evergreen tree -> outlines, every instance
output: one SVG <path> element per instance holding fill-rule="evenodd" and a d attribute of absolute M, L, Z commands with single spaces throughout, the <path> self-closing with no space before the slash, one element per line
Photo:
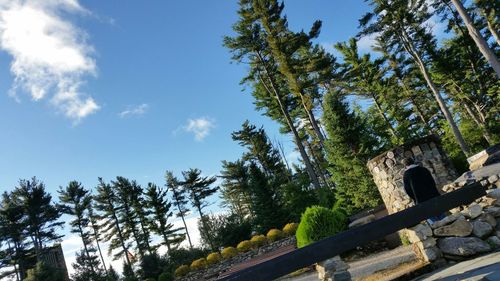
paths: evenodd
<path fill-rule="evenodd" d="M 367 14 L 360 21 L 361 25 L 364 29 L 361 34 L 372 34 L 377 33 L 381 38 L 380 40 L 386 42 L 388 48 L 394 53 L 404 52 L 410 55 L 413 61 L 420 71 L 426 82 L 458 142 L 462 150 L 466 155 L 470 155 L 470 150 L 463 137 L 444 99 L 441 91 L 434 81 L 429 69 L 429 62 L 435 54 L 436 44 L 435 40 L 428 30 L 426 30 L 424 24 L 430 17 L 425 0 L 412 1 L 410 2 L 402 0 L 391 1 L 385 0 L 371 0 L 370 2 L 374 7 L 374 11 Z"/>
<path fill-rule="evenodd" d="M 47 244 L 58 240 L 64 236 L 57 233 L 57 229 L 63 226 L 64 222 L 58 221 L 61 215 L 59 208 L 52 202 L 52 196 L 46 192 L 44 184 L 34 177 L 30 180 L 20 180 L 18 186 L 14 189 L 14 194 L 23 210 L 23 212 L 26 216 L 26 220 L 27 226 L 25 232 L 28 237 L 30 237 L 38 262 L 44 249 L 48 246 Z"/>
<path fill-rule="evenodd" d="M 103 267 L 105 272 L 108 273 L 108 272 L 103 256 L 100 245 L 101 237 L 101 230 L 97 220 L 98 220 L 98 216 L 94 214 L 94 208 L 96 208 L 94 204 L 92 202 L 88 208 L 88 214 L 90 225 L 92 229 L 92 236 L 93 240 L 96 244 L 99 254 L 101 261 L 101 263 Z M 92 197 L 93 199 L 94 201 L 94 197 Z"/>
<path fill-rule="evenodd" d="M 119 219 L 122 207 L 118 203 L 118 197 L 114 188 L 109 184 L 104 182 L 102 178 L 99 178 L 99 184 L 96 189 L 98 194 L 94 197 L 96 202 L 95 208 L 100 212 L 98 217 L 98 221 L 102 221 L 100 227 L 103 231 L 104 234 L 103 241 L 110 241 L 108 248 L 108 255 L 111 255 L 114 250 L 113 260 L 117 260 L 121 257 L 125 257 L 125 264 L 130 268 L 132 268 L 132 263 L 129 254 L 130 243 L 128 241 L 129 237 L 128 234 L 123 231 L 122 220 Z"/>
<path fill-rule="evenodd" d="M 150 254 L 154 252 L 155 248 L 151 246 L 151 236 L 149 227 L 151 226 L 151 220 L 150 216 L 152 215 L 152 211 L 148 208 L 144 208 L 143 202 L 145 201 L 144 196 L 144 191 L 142 187 L 134 180 L 130 182 L 132 186 L 131 188 L 130 199 L 133 211 L 137 216 L 140 226 L 145 247 Z"/>
<path fill-rule="evenodd" d="M 376 207 L 380 202 L 380 196 L 376 187 L 365 164 L 370 156 L 370 145 L 365 134 L 364 125 L 361 121 L 348 107 L 343 101 L 342 96 L 338 93 L 329 92 L 325 97 L 323 104 L 325 128 L 329 136 L 326 142 L 326 153 L 328 161 L 331 165 L 329 168 L 332 178 L 336 185 L 336 198 L 341 202 L 343 207 L 351 213 L 369 207 Z"/>
<path fill-rule="evenodd" d="M 201 170 L 197 169 L 190 169 L 187 171 L 183 171 L 182 174 L 184 179 L 182 183 L 183 188 L 189 193 L 191 203 L 193 207 L 197 209 L 203 224 L 203 218 L 204 216 L 203 209 L 208 206 L 207 198 L 215 193 L 219 188 L 210 186 L 218 179 L 215 177 L 205 177 L 201 176 Z M 208 231 L 208 227 L 204 224 L 203 229 L 207 237 L 211 237 Z M 212 250 L 216 250 L 212 241 L 210 238 L 210 246 Z"/>
<path fill-rule="evenodd" d="M 167 194 L 167 190 L 161 188 L 152 183 L 149 183 L 145 194 L 145 206 L 150 209 L 152 214 L 152 218 L 149 222 L 149 226 L 154 233 L 162 237 L 163 241 L 161 245 L 166 245 L 169 252 L 174 248 L 174 249 L 185 239 L 184 235 L 177 233 L 184 228 L 174 228 L 174 225 L 168 220 L 173 216 L 172 207 L 172 203 L 168 201 Z"/>
<path fill-rule="evenodd" d="M 75 217 L 69 224 L 71 227 L 71 233 L 79 234 L 84 248 L 77 259 L 76 269 L 89 280 L 97 280 L 97 274 L 99 270 L 99 263 L 98 256 L 96 256 L 96 251 L 91 242 L 91 233 L 87 230 L 90 224 L 90 219 L 88 214 L 88 210 L 91 206 L 92 200 L 90 195 L 90 191 L 86 190 L 78 181 L 72 181 L 64 188 L 60 187 L 59 191 L 59 201 L 63 204 L 61 209 L 63 213 Z M 79 257 L 81 261 L 77 261 Z"/>
<path fill-rule="evenodd" d="M 175 216 L 180 217 L 183 223 L 186 234 L 190 248 L 193 249 L 193 245 L 190 237 L 185 219 L 185 216 L 188 214 L 189 210 L 187 206 L 188 201 L 186 197 L 186 191 L 181 185 L 179 181 L 173 174 L 171 171 L 167 171 L 165 176 L 166 180 L 166 184 L 167 190 L 171 190 L 174 201 L 174 203 L 177 208 L 178 212 Z"/>
<path fill-rule="evenodd" d="M 92 246 L 88 246 L 87 249 L 83 249 L 83 250 L 76 254 L 76 262 L 72 264 L 73 268 L 75 272 L 71 275 L 72 281 L 107 281 L 107 277 L 105 271 L 99 268 L 100 264 L 98 257 L 88 259 L 87 251 L 91 250 Z"/>
<path fill-rule="evenodd" d="M 228 207 L 231 213 L 237 215 L 240 221 L 244 221 L 247 217 L 252 217 L 251 200 L 249 192 L 249 177 L 247 168 L 244 160 L 238 160 L 234 162 L 222 161 L 222 168 L 220 178 L 222 178 L 221 189 L 222 206 Z"/>

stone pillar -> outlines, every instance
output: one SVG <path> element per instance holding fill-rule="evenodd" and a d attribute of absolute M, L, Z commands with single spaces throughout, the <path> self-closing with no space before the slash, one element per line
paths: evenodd
<path fill-rule="evenodd" d="M 413 203 L 404 190 L 402 177 L 404 172 L 404 167 L 400 162 L 406 157 L 413 157 L 417 163 L 429 169 L 433 176 L 439 189 L 457 178 L 457 174 L 448 157 L 441 148 L 439 139 L 435 136 L 431 135 L 400 146 L 390 150 L 368 161 L 367 165 L 372 175 L 387 209 L 390 214 L 403 210 L 413 205 Z"/>
<path fill-rule="evenodd" d="M 318 273 L 318 277 L 320 281 L 351 281 L 351 276 L 347 269 L 349 268 L 348 264 L 341 260 L 340 256 L 336 256 L 332 258 L 317 264 L 316 269 Z"/>

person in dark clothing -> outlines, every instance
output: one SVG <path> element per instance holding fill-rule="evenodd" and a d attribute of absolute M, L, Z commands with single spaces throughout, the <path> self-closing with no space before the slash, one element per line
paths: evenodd
<path fill-rule="evenodd" d="M 406 158 L 402 160 L 405 167 L 403 178 L 404 188 L 409 197 L 417 204 L 421 203 L 441 195 L 436 187 L 436 184 L 432 175 L 430 171 L 424 167 L 417 165 L 412 158 Z M 444 218 L 444 214 L 434 217 L 433 217 L 428 220 L 431 224 L 443 218 Z"/>

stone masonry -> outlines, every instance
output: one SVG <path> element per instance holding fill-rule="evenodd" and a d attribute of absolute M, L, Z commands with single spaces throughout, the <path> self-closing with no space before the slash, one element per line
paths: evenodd
<path fill-rule="evenodd" d="M 395 148 L 376 157 L 368 161 L 367 165 L 372 175 L 387 209 L 390 214 L 403 210 L 413 205 L 413 203 L 404 190 L 403 183 L 403 177 L 404 167 L 400 162 L 406 157 L 413 157 L 416 162 L 430 170 L 439 189 L 457 178 L 457 174 L 449 159 L 442 149 L 438 138 L 431 135 L 414 141 Z"/>

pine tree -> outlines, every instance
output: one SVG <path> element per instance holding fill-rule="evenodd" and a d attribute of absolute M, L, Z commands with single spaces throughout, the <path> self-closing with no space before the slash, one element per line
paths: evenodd
<path fill-rule="evenodd" d="M 406 52 L 413 59 L 413 63 L 417 66 L 425 80 L 444 116 L 452 130 L 462 150 L 466 155 L 470 155 L 470 150 L 463 137 L 443 97 L 442 92 L 435 83 L 429 69 L 429 63 L 435 53 L 436 45 L 435 39 L 425 27 L 424 22 L 431 18 L 424 0 L 413 1 L 409 3 L 403 0 L 390 1 L 386 0 L 371 0 L 370 2 L 374 7 L 374 11 L 364 16 L 360 21 L 361 26 L 364 28 L 362 34 L 371 34 L 378 33 L 382 40 L 386 42 L 389 49 L 394 53 Z"/>
<path fill-rule="evenodd" d="M 144 191 L 142 187 L 134 180 L 130 182 L 132 186 L 131 191 L 132 191 L 129 195 L 133 211 L 137 216 L 142 234 L 144 244 L 148 252 L 151 254 L 156 250 L 151 245 L 151 236 L 149 227 L 151 226 L 151 217 L 152 212 L 149 208 L 144 208 L 143 202 L 145 201 L 144 196 Z"/>
<path fill-rule="evenodd" d="M 96 189 L 98 194 L 94 198 L 96 202 L 95 208 L 99 211 L 98 221 L 102 221 L 100 228 L 104 234 L 103 241 L 110 241 L 108 248 L 108 255 L 111 255 L 114 250 L 113 260 L 117 260 L 121 257 L 125 257 L 125 262 L 130 269 L 132 265 L 129 255 L 130 254 L 129 250 L 131 246 L 128 241 L 129 237 L 123 230 L 123 222 L 119 218 L 122 207 L 118 203 L 118 198 L 116 192 L 110 184 L 104 182 L 102 178 L 99 178 L 99 184 Z"/>
<path fill-rule="evenodd" d="M 219 187 L 214 187 L 210 186 L 218 179 L 215 177 L 207 177 L 201 176 L 201 170 L 197 169 L 191 169 L 182 172 L 183 178 L 182 185 L 184 189 L 188 192 L 192 206 L 197 209 L 199 216 L 203 224 L 203 219 L 204 216 L 203 209 L 209 205 L 206 199 L 217 191 Z M 208 231 L 208 227 L 204 223 L 203 226 L 203 230 L 207 237 L 211 237 Z M 216 250 L 211 239 L 210 242 L 210 246 L 212 250 Z"/>
<path fill-rule="evenodd" d="M 175 216 L 180 217 L 183 223 L 186 234 L 190 248 L 193 249 L 193 245 L 190 237 L 185 219 L 185 216 L 188 214 L 189 210 L 187 206 L 188 201 L 186 197 L 186 189 L 182 188 L 181 184 L 177 178 L 173 174 L 171 171 L 167 171 L 165 176 L 166 180 L 166 184 L 167 190 L 171 190 L 174 201 L 174 203 L 178 211 L 177 215 Z"/>
<path fill-rule="evenodd" d="M 336 197 L 349 212 L 359 211 L 364 208 L 377 206 L 380 202 L 380 196 L 376 187 L 365 164 L 370 156 L 371 144 L 367 140 L 365 133 L 365 126 L 357 116 L 349 110 L 342 97 L 339 93 L 330 92 L 325 96 L 323 104 L 325 128 L 329 136 L 326 142 L 326 152 L 327 158 L 330 164 L 329 170 L 332 175 L 332 180 L 336 185 Z"/>
<path fill-rule="evenodd" d="M 167 194 L 167 190 L 161 188 L 152 183 L 148 183 L 145 195 L 145 206 L 150 209 L 152 214 L 152 218 L 149 222 L 150 227 L 154 233 L 162 237 L 163 241 L 161 245 L 166 245 L 169 252 L 174 249 L 185 239 L 184 235 L 177 233 L 184 228 L 174 228 L 174 225 L 168 220 L 173 216 L 172 207 L 172 203 L 168 201 Z"/>
<path fill-rule="evenodd" d="M 48 246 L 48 243 L 59 240 L 63 235 L 58 234 L 57 229 L 63 226 L 64 222 L 58 221 L 61 215 L 59 208 L 52 202 L 52 196 L 46 192 L 44 184 L 34 177 L 30 180 L 20 180 L 18 185 L 14 191 L 14 196 L 16 197 L 26 216 L 27 227 L 25 231 L 26 235 L 30 238 L 38 261 L 39 261 L 44 249 Z"/>
<path fill-rule="evenodd" d="M 240 0 L 239 3 L 240 8 L 238 12 L 240 18 L 238 22 L 233 26 L 233 30 L 237 33 L 237 37 L 224 37 L 224 45 L 231 50 L 233 55 L 232 59 L 239 63 L 248 62 L 250 66 L 250 70 L 247 76 L 242 80 L 242 84 L 250 84 L 254 89 L 252 94 L 255 98 L 255 103 L 257 110 L 265 110 L 264 114 L 277 121 L 284 127 L 285 132 L 291 132 L 295 143 L 300 154 L 312 184 L 318 189 L 320 185 L 317 173 L 322 171 L 315 171 L 310 159 L 303 144 L 303 140 L 298 131 L 295 116 L 292 111 L 300 105 L 300 101 L 291 94 L 285 82 L 285 77 L 277 71 L 278 65 L 271 54 L 270 48 L 265 39 L 265 34 L 262 26 L 258 23 L 254 13 L 251 0 Z"/>
<path fill-rule="evenodd" d="M 91 203 L 88 209 L 88 215 L 90 223 L 90 227 L 92 228 L 92 236 L 93 240 L 96 244 L 99 254 L 101 261 L 101 263 L 103 267 L 105 272 L 108 273 L 108 272 L 103 256 L 100 245 L 101 237 L 101 230 L 97 220 L 98 220 L 98 216 L 94 214 L 94 210 L 95 206 L 94 203 Z M 94 197 L 91 198 L 94 200 Z"/>
<path fill-rule="evenodd" d="M 77 269 L 89 278 L 88 280 L 96 280 L 97 274 L 99 270 L 99 262 L 98 258 L 95 254 L 96 249 L 92 246 L 90 232 L 87 230 L 90 224 L 90 220 L 88 210 L 91 207 L 92 199 L 90 195 L 90 191 L 85 189 L 78 181 L 72 181 L 64 188 L 60 187 L 59 191 L 59 199 L 62 204 L 61 209 L 63 213 L 75 217 L 69 224 L 71 227 L 71 232 L 79 235 L 82 241 L 83 246 L 83 250 L 79 255 L 80 260 L 77 264 L 79 268 Z"/>
<path fill-rule="evenodd" d="M 229 208 L 232 214 L 236 214 L 241 222 L 247 218 L 252 216 L 251 200 L 249 192 L 249 179 L 248 170 L 243 160 L 238 160 L 234 162 L 222 161 L 222 167 L 221 174 L 219 177 L 223 179 L 221 186 L 221 197 L 223 206 Z"/>

